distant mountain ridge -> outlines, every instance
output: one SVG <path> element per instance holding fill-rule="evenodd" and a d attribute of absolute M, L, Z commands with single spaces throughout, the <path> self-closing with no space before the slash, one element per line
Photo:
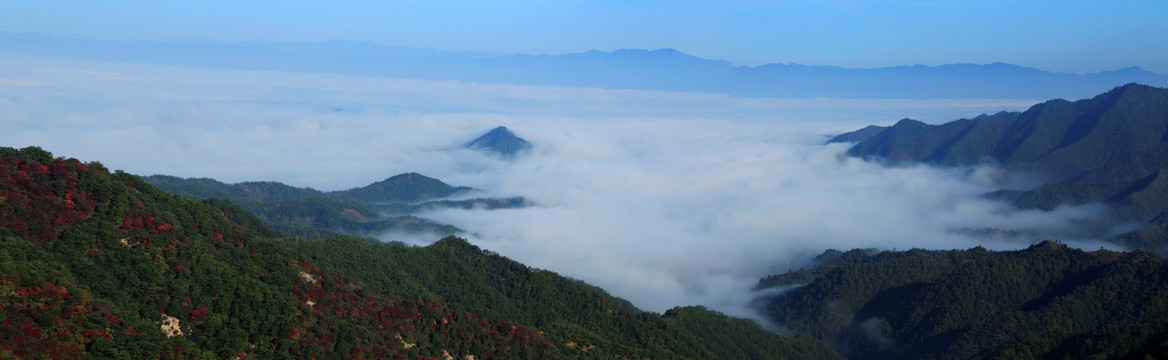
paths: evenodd
<path fill-rule="evenodd" d="M 145 181 L 166 191 L 195 199 L 203 199 L 212 197 L 237 200 L 274 201 L 291 200 L 324 195 L 324 193 L 311 188 L 299 188 L 277 182 L 244 182 L 233 184 L 226 184 L 210 178 L 182 178 L 166 175 L 143 176 Z"/>
<path fill-rule="evenodd" d="M 818 97 L 855 98 L 1080 98 L 1093 95 L 1119 85 L 1134 82 L 1168 87 L 1168 76 L 1132 67 L 1083 75 L 1053 72 L 1003 63 L 895 66 L 880 68 L 850 68 L 793 64 L 769 64 L 751 67 L 733 65 L 726 61 L 699 58 L 671 49 L 648 50 L 624 49 L 608 52 L 594 50 L 560 55 L 498 55 L 386 46 L 368 42 L 285 43 L 194 41 L 114 41 L 75 39 L 36 34 L 0 32 L 0 53 L 77 58 L 105 61 L 137 62 L 215 68 L 329 73 L 402 78 L 554 86 L 720 93 L 738 96 L 807 98 Z"/>
<path fill-rule="evenodd" d="M 227 184 L 210 178 L 182 178 L 166 175 L 155 175 L 142 177 L 148 182 L 166 191 L 197 199 L 214 197 L 237 200 L 274 201 L 300 199 L 317 196 L 327 196 L 363 202 L 392 202 L 413 203 L 442 198 L 473 190 L 469 187 L 448 185 L 440 180 L 413 172 L 396 175 L 363 187 L 325 193 L 311 188 L 300 188 L 277 182 L 268 181 Z"/>
<path fill-rule="evenodd" d="M 247 182 L 228 184 L 207 178 L 181 178 L 165 175 L 145 176 L 142 180 L 167 192 L 198 200 L 214 198 L 223 199 L 248 210 L 266 221 L 268 225 L 288 234 L 309 237 L 325 237 L 340 233 L 362 236 L 375 236 L 387 233 L 427 234 L 439 237 L 463 233 L 462 229 L 415 216 L 417 212 L 442 208 L 474 210 L 487 210 L 531 206 L 524 197 L 494 198 L 478 198 L 459 200 L 439 200 L 450 196 L 473 191 L 469 187 L 449 185 L 437 179 L 411 172 L 396 175 L 363 187 L 325 193 L 311 188 L 299 188 L 276 182 Z"/>
<path fill-rule="evenodd" d="M 1052 209 L 1061 204 L 1107 203 L 1114 208 L 1113 214 L 1116 219 L 1146 221 L 1168 214 L 1168 119 L 1168 89 L 1136 84 L 1128 84 L 1091 98 L 1077 101 L 1053 100 L 1038 104 L 1023 112 L 1004 112 L 934 125 L 905 118 L 889 128 L 871 127 L 838 136 L 828 142 L 857 142 L 847 153 L 852 156 L 876 159 L 891 164 L 920 162 L 950 166 L 974 165 L 985 162 L 994 162 L 1009 170 L 1021 171 L 1040 178 L 1046 185 L 1029 191 L 1003 191 L 993 194 L 1026 208 Z M 1168 235 L 1168 228 L 1154 222 L 1149 224 L 1159 229 L 1142 229 L 1147 238 L 1133 239 L 1131 234 L 1116 238 L 1121 243 L 1163 252 L 1168 250 Z"/>

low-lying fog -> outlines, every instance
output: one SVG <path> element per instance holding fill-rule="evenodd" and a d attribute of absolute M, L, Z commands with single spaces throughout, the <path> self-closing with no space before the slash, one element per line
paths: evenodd
<path fill-rule="evenodd" d="M 228 182 L 271 180 L 328 191 L 363 186 L 410 170 L 482 191 L 488 196 L 525 196 L 537 207 L 494 211 L 444 210 L 421 215 L 466 229 L 471 242 L 524 263 L 592 283 L 647 310 L 663 311 L 675 305 L 702 304 L 735 315 L 748 316 L 749 289 L 763 276 L 799 266 L 825 249 L 876 248 L 1019 248 L 1026 244 L 1006 238 L 979 239 L 953 230 L 991 228 L 1031 232 L 1099 246 L 1062 230 L 1100 210 L 1094 207 L 1062 208 L 1052 212 L 1018 211 L 978 195 L 1003 187 L 1026 186 L 1026 179 L 991 168 L 937 169 L 922 166 L 887 168 L 844 156 L 847 144 L 823 145 L 828 136 L 873 124 L 889 125 L 905 117 L 936 123 L 1005 110 L 1022 110 L 1044 99 L 929 100 L 755 99 L 719 95 L 419 81 L 312 74 L 196 69 L 147 65 L 107 64 L 8 56 L 0 58 L 0 146 L 39 146 L 59 156 L 73 157 L 141 175 L 166 174 L 187 177 L 209 177 Z M 529 155 L 505 162 L 459 145 L 500 124 L 536 145 Z"/>

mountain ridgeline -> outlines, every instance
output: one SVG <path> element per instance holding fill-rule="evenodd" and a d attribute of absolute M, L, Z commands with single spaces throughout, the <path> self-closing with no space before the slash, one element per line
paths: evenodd
<path fill-rule="evenodd" d="M 299 188 L 277 182 L 244 182 L 233 184 L 228 184 L 207 178 L 182 178 L 164 175 L 155 175 L 144 178 L 151 184 L 169 192 L 196 199 L 202 199 L 214 197 L 233 200 L 274 201 L 294 200 L 321 196 L 365 202 L 411 203 L 447 197 L 453 195 L 473 191 L 472 187 L 452 186 L 434 178 L 411 172 L 397 175 L 362 187 L 325 193 L 311 188 Z"/>
<path fill-rule="evenodd" d="M 252 212 L 273 227 L 285 233 L 317 238 L 330 236 L 334 233 L 344 233 L 362 236 L 374 236 L 387 233 L 429 234 L 438 237 L 462 233 L 457 227 L 433 222 L 413 215 L 417 212 L 434 208 L 470 208 L 478 204 L 493 204 L 498 208 L 527 206 L 523 198 L 450 200 L 433 200 L 474 190 L 467 187 L 456 187 L 416 173 L 405 173 L 363 187 L 326 193 L 310 188 L 299 188 L 276 182 L 248 182 L 228 184 L 205 178 L 186 179 L 165 175 L 146 176 L 143 180 L 165 191 L 198 200 L 216 198 L 230 201 Z M 424 200 L 432 201 L 412 204 Z"/>
<path fill-rule="evenodd" d="M 1168 228 L 1163 220 L 1168 210 L 1168 144 L 1168 89 L 1130 83 L 1092 98 L 1077 101 L 1053 100 L 1035 105 L 1023 112 L 1004 112 L 936 125 L 905 119 L 889 127 L 870 127 L 834 138 L 830 142 L 857 142 L 847 153 L 852 156 L 874 159 L 890 164 L 923 163 L 947 166 L 965 166 L 993 162 L 1008 170 L 1021 172 L 1045 182 L 1040 188 L 1021 191 L 1004 190 L 990 195 L 1009 200 L 1024 208 L 1052 209 L 1063 204 L 1105 203 L 1113 207 L 1113 221 L 1140 221 L 1149 224 L 1145 228 L 1133 233 L 1117 236 L 1113 240 L 1132 247 L 1148 249 L 1163 253 L 1168 250 Z"/>
<path fill-rule="evenodd" d="M 464 359 L 489 358 L 522 359 L 619 358 L 687 359 L 839 358 L 832 350 L 810 336 L 783 337 L 767 331 L 749 321 L 731 318 L 701 307 L 678 307 L 663 314 L 644 312 L 598 288 L 542 270 L 533 269 L 450 236 L 424 248 L 341 236 L 314 240 L 284 236 L 233 202 L 217 198 L 199 201 L 163 192 L 134 175 L 106 170 L 101 164 L 55 157 L 36 147 L 0 150 L 0 357 L 72 359 L 92 358 L 241 359 L 293 358 Z"/>

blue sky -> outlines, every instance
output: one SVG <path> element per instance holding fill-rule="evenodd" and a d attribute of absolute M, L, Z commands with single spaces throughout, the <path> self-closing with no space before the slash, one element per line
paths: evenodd
<path fill-rule="evenodd" d="M 679 0 L 533 0 L 476 1 L 448 0 L 369 1 L 262 0 L 242 1 L 211 0 L 145 1 L 0 0 L 0 31 L 29 32 L 96 39 L 198 39 L 309 42 L 335 40 L 372 41 L 388 45 L 509 53 L 560 53 L 627 48 L 673 48 L 701 57 L 729 60 L 737 64 L 792 63 L 862 67 L 926 64 L 1005 62 L 1048 70 L 1086 73 L 1135 66 L 1168 74 L 1168 1 L 1154 0 L 979 0 L 957 1 L 925 0 L 791 0 L 781 1 L 747 0 L 713 1 Z"/>

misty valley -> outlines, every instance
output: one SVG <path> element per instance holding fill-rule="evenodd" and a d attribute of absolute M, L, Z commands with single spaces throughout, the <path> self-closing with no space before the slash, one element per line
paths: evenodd
<path fill-rule="evenodd" d="M 290 358 L 415 359 L 1133 359 L 1168 357 L 1168 107 L 1168 77 L 1135 67 L 1078 76 L 998 63 L 856 69 L 788 64 L 737 66 L 668 49 L 597 51 L 559 55 L 485 55 L 340 42 L 311 44 L 85 40 L 0 32 L 0 266 L 0 358 L 249 359 Z"/>
<path fill-rule="evenodd" d="M 348 190 L 323 191 L 262 178 L 230 183 L 203 176 L 137 175 L 105 167 L 100 160 L 59 157 L 40 147 L 0 148 L 0 310 L 0 351 L 7 356 L 63 358 L 467 358 L 817 358 L 1154 358 L 1168 355 L 1168 236 L 1168 193 L 1162 173 L 1168 166 L 1168 89 L 1130 83 L 1088 99 L 1043 101 L 1028 107 L 932 125 L 912 119 L 794 142 L 766 137 L 746 148 L 719 148 L 722 134 L 757 134 L 759 123 L 729 124 L 731 133 L 687 132 L 682 143 L 653 143 L 686 156 L 667 159 L 648 149 L 616 155 L 645 162 L 609 164 L 604 142 L 553 143 L 538 125 L 487 128 L 448 138 L 430 159 L 472 157 L 471 175 L 446 174 L 458 180 L 519 174 L 520 182 L 472 181 L 474 186 L 456 186 L 412 170 Z M 563 189 L 528 181 L 541 175 L 559 180 Z M 671 133 L 650 121 L 627 129 Z M 653 170 L 684 181 L 667 181 L 639 168 L 652 163 Z M 781 163 L 791 163 L 778 174 L 761 171 Z M 563 153 L 600 161 L 569 161 Z M 523 139 L 526 130 L 540 140 Z"/>

